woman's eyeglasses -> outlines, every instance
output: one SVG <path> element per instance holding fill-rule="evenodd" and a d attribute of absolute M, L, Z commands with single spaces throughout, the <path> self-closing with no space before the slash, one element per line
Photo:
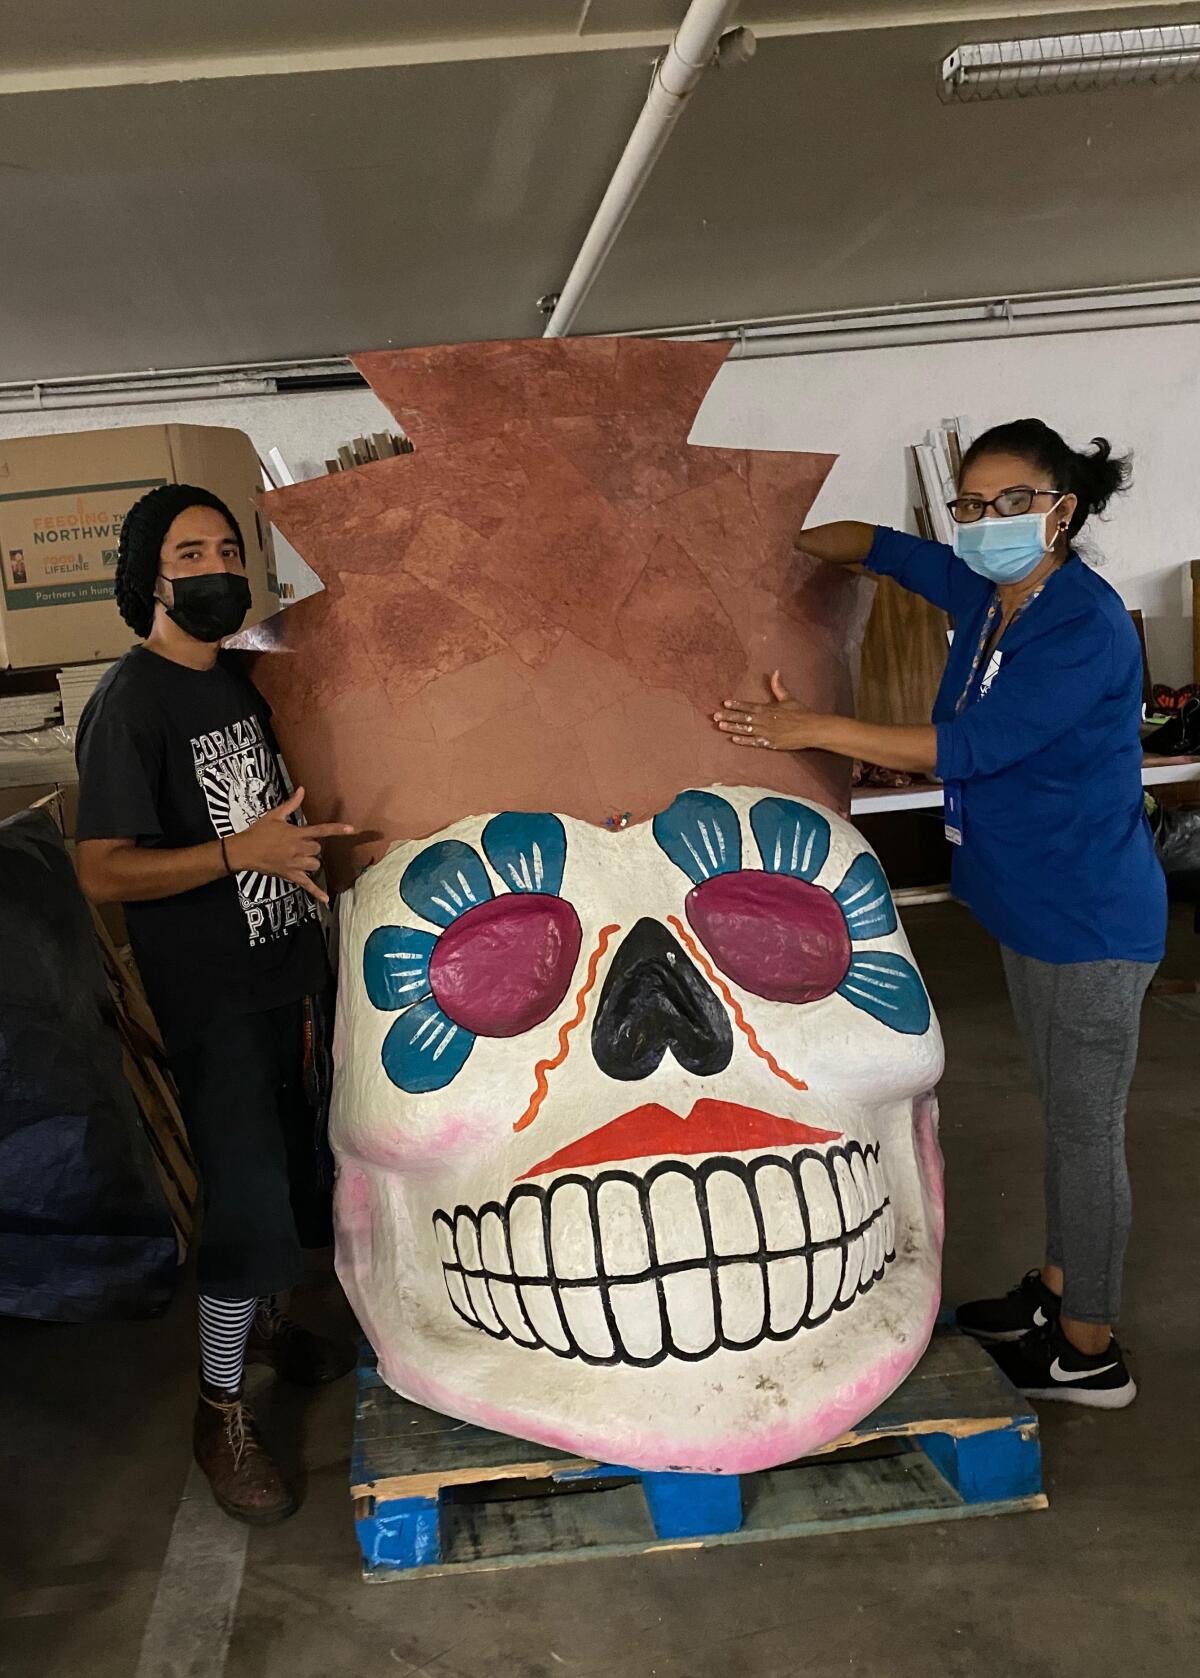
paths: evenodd
<path fill-rule="evenodd" d="M 959 496 L 945 504 L 957 523 L 973 523 L 983 518 L 988 509 L 994 507 L 1000 517 L 1020 516 L 1029 512 L 1036 497 L 1061 495 L 1058 491 L 1050 489 L 1036 490 L 1028 486 L 1013 486 L 1003 490 L 990 500 L 970 495 Z"/>

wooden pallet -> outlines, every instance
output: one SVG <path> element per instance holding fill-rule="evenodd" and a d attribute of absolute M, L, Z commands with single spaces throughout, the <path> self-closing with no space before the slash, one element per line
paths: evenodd
<path fill-rule="evenodd" d="M 579 1458 L 456 1421 L 403 1400 L 381 1382 L 371 1353 L 360 1363 L 350 1489 L 366 1579 L 376 1581 L 532 1565 L 576 1558 L 775 1538 L 1044 1508 L 1037 1417 L 979 1346 L 950 1329 L 937 1332 L 921 1364 L 888 1401 L 820 1454 L 783 1468 L 744 1476 L 640 1472 Z"/>
<path fill-rule="evenodd" d="M 175 1229 L 181 1263 L 186 1256 L 194 1227 L 198 1185 L 194 1160 L 189 1145 L 163 1043 L 130 951 L 118 947 L 100 912 L 93 905 L 92 915 L 115 1013 L 125 1075 L 135 1098 Z"/>

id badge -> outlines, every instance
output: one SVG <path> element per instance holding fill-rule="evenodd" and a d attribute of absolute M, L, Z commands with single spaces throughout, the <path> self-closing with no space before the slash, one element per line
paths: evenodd
<path fill-rule="evenodd" d="M 962 786 L 960 782 L 947 782 L 944 786 L 944 829 L 946 838 L 951 844 L 962 845 L 963 838 Z"/>

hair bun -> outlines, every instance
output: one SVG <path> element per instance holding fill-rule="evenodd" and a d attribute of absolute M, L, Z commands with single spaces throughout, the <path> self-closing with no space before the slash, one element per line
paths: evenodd
<path fill-rule="evenodd" d="M 1131 456 L 1113 457 L 1111 443 L 1104 437 L 1092 438 L 1091 450 L 1074 453 L 1074 488 L 1085 516 L 1102 513 L 1112 497 L 1127 487 L 1131 477 Z"/>

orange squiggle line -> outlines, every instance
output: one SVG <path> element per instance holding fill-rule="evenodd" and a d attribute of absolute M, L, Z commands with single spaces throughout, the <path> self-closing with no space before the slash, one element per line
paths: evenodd
<path fill-rule="evenodd" d="M 621 929 L 618 925 L 608 925 L 601 930 L 599 942 L 590 959 L 586 978 L 576 997 L 576 1010 L 572 1018 L 560 1027 L 558 1035 L 558 1049 L 554 1057 L 540 1061 L 537 1065 L 535 1090 L 523 1115 L 513 1126 L 515 1133 L 525 1129 L 533 1122 L 548 1092 L 548 1073 L 563 1063 L 568 1052 L 570 1034 L 583 1020 L 586 1009 L 586 999 L 594 985 L 599 965 L 613 936 Z"/>
<path fill-rule="evenodd" d="M 734 1017 L 736 1023 L 745 1036 L 752 1051 L 759 1056 L 779 1078 L 798 1091 L 807 1092 L 809 1086 L 782 1068 L 771 1052 L 761 1045 L 753 1029 L 746 1020 L 741 1006 L 721 977 L 713 968 L 682 923 L 675 916 L 667 916 L 668 920 L 683 941 L 689 952 L 704 970 L 711 983 L 719 990 Z"/>

